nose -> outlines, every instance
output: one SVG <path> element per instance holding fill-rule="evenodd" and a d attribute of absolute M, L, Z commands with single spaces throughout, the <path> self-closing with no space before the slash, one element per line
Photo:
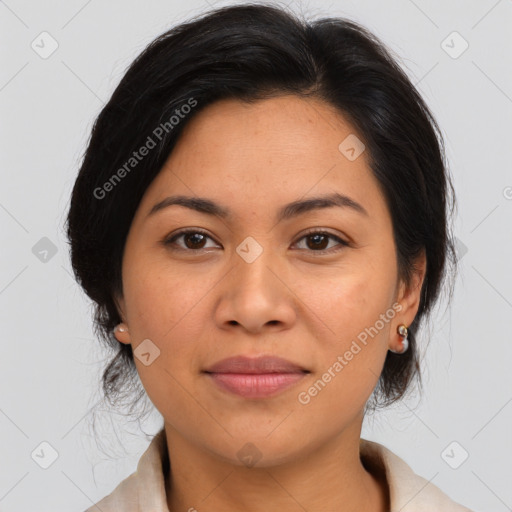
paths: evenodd
<path fill-rule="evenodd" d="M 269 330 L 276 331 L 290 328 L 295 321 L 297 309 L 296 304 L 296 297 L 292 290 L 293 286 L 289 272 L 284 271 L 284 265 L 279 265 L 275 256 L 271 255 L 269 250 L 263 250 L 259 257 L 250 263 L 236 255 L 233 267 L 219 285 L 218 291 L 220 295 L 215 314 L 217 325 L 224 329 L 235 326 L 255 334 Z"/>

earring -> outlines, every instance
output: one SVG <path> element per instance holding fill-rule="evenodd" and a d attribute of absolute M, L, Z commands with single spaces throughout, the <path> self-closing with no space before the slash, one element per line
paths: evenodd
<path fill-rule="evenodd" d="M 402 354 L 406 352 L 409 346 L 408 335 L 408 329 L 406 325 L 404 324 L 400 324 L 397 329 L 397 333 L 402 337 L 401 344 L 401 350 L 396 350 L 390 349 L 392 353 Z"/>
<path fill-rule="evenodd" d="M 117 332 L 127 332 L 128 329 L 126 327 L 122 327 L 122 324 L 118 324 L 114 329 L 114 333 Z"/>

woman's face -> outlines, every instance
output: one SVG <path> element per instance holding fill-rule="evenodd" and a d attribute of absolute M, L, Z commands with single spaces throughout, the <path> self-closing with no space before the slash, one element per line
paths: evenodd
<path fill-rule="evenodd" d="M 399 281 L 391 220 L 383 195 L 370 170 L 365 149 L 354 130 L 341 115 L 321 101 L 282 96 L 248 105 L 235 100 L 223 100 L 207 107 L 189 122 L 170 158 L 145 193 L 134 218 L 126 244 L 122 268 L 124 294 L 120 301 L 122 316 L 130 332 L 116 334 L 120 341 L 133 344 L 137 368 L 149 398 L 164 417 L 167 433 L 199 449 L 239 465 L 245 453 L 261 457 L 260 466 L 282 463 L 308 453 L 345 432 L 359 437 L 364 406 L 379 378 L 388 348 L 399 348 L 398 324 L 411 324 L 417 310 L 421 278 L 416 287 L 406 289 Z M 242 386 L 249 378 L 204 373 L 215 363 L 232 356 L 258 357 L 264 354 L 284 358 L 306 371 L 278 378 L 292 383 L 275 391 L 261 384 L 259 395 Z M 181 205 L 168 205 L 150 213 L 153 207 L 170 196 L 205 199 L 225 211 L 226 215 L 207 213 Z M 291 207 L 287 205 L 339 194 L 338 204 L 327 207 Z M 239 386 L 238 392 L 221 387 L 221 379 Z M 253 376 L 253 382 L 269 381 L 269 377 Z M 177 236 L 184 229 L 191 233 Z"/>

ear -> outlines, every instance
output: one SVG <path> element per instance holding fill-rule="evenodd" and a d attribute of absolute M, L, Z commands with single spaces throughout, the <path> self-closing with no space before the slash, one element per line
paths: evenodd
<path fill-rule="evenodd" d="M 407 327 L 413 322 L 418 310 L 420 304 L 422 287 L 426 273 L 426 254 L 424 249 L 419 256 L 414 260 L 410 281 L 408 284 L 402 281 L 399 282 L 397 297 L 397 301 L 402 308 L 396 318 L 396 324 L 394 327 L 393 335 L 396 331 L 399 324 L 406 324 Z"/>
<path fill-rule="evenodd" d="M 125 344 L 131 344 L 131 339 L 127 321 L 126 322 L 125 305 L 124 298 L 120 295 L 115 294 L 113 298 L 114 302 L 116 305 L 122 320 L 122 322 L 115 327 L 114 331 L 114 335 L 118 341 Z"/>

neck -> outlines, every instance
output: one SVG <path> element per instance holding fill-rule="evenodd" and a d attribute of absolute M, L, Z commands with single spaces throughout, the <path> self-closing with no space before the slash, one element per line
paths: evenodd
<path fill-rule="evenodd" d="M 359 451 L 360 426 L 352 431 L 345 431 L 336 438 L 310 449 L 304 454 L 285 462 L 249 467 L 233 464 L 216 456 L 184 438 L 167 423 L 165 429 L 170 465 L 170 471 L 166 481 L 167 504 L 170 512 L 199 510 L 206 509 L 210 512 L 233 512 L 241 510 L 249 512 L 265 512 L 271 509 L 278 509 L 282 512 L 295 512 L 303 510 L 326 510 L 384 512 L 389 509 L 388 488 L 384 474 L 363 465 Z"/>

